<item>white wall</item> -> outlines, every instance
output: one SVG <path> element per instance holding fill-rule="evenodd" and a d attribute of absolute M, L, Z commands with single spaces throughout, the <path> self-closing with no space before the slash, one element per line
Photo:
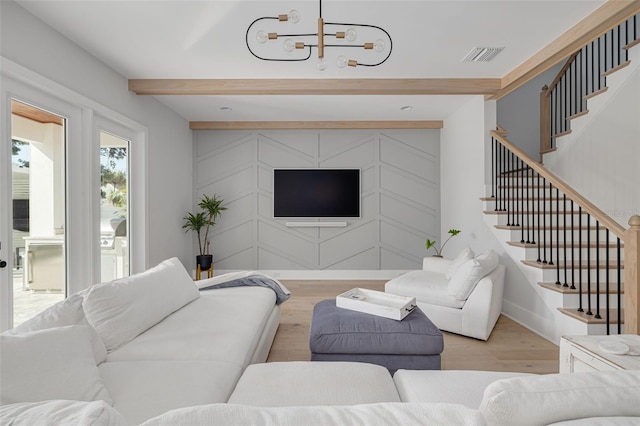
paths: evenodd
<path fill-rule="evenodd" d="M 194 197 L 196 201 L 204 194 L 222 196 L 228 208 L 213 230 L 212 249 L 217 270 L 253 269 L 285 272 L 289 278 L 305 278 L 310 276 L 308 271 L 314 271 L 314 276 L 335 277 L 347 271 L 352 278 L 362 278 L 363 274 L 374 274 L 383 278 L 381 271 L 392 271 L 390 279 L 402 271 L 420 269 L 425 253 L 425 238 L 438 238 L 440 227 L 439 160 L 440 130 L 353 130 L 212 131 L 195 131 L 196 158 L 194 162 L 195 190 Z M 359 168 L 361 172 L 361 217 L 346 219 L 347 227 L 311 228 L 287 227 L 286 222 L 295 220 L 274 219 L 272 200 L 273 192 L 272 177 L 274 168 Z"/>
<path fill-rule="evenodd" d="M 559 141 L 557 151 L 544 160 L 547 167 L 624 227 L 628 228 L 628 219 L 635 214 L 640 214 L 640 66 L 630 76 L 613 94 L 611 89 L 600 96 L 608 96 L 607 102 L 595 116 L 586 116 L 580 119 L 589 120 L 585 128 L 570 142 Z"/>
<path fill-rule="evenodd" d="M 193 254 L 190 236 L 181 229 L 182 217 L 192 206 L 192 134 L 188 127 L 188 122 L 151 97 L 139 97 L 128 91 L 127 79 L 12 2 L 3 0 L 0 4 L 1 56 L 59 84 L 103 106 L 140 124 L 148 129 L 147 188 L 148 210 L 148 264 L 153 265 L 170 256 L 178 256 L 186 266 L 193 263 Z"/>
<path fill-rule="evenodd" d="M 451 240 L 444 252 L 445 257 L 453 257 L 467 245 L 477 254 L 491 248 L 499 254 L 501 263 L 506 266 L 505 286 L 502 312 L 506 315 L 550 339 L 551 335 L 547 331 L 554 315 L 546 306 L 544 301 L 523 273 L 523 266 L 506 252 L 502 241 L 497 238 L 498 233 L 483 216 L 483 203 L 479 200 L 490 193 L 490 170 L 485 170 L 485 165 L 490 166 L 490 161 L 480 161 L 490 155 L 490 131 L 496 127 L 496 106 L 494 101 L 485 102 L 482 97 L 477 97 L 446 118 L 441 136 L 441 238 L 445 238 L 447 232 L 451 227 L 463 231 Z"/>

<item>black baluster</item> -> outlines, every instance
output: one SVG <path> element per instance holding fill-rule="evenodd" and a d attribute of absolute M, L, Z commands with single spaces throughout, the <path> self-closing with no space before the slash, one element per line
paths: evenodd
<path fill-rule="evenodd" d="M 521 230 L 521 243 L 525 243 L 524 236 L 524 224 L 525 226 L 524 217 L 525 212 L 524 209 L 524 200 L 525 178 L 525 173 L 524 162 L 519 158 L 519 167 L 521 179 L 520 192 L 519 196 L 520 204 L 520 208 Z"/>
<path fill-rule="evenodd" d="M 610 333 L 610 278 L 610 266 L 609 264 L 610 260 L 609 256 L 610 248 L 609 230 L 607 228 L 605 245 L 606 245 L 605 257 L 606 283 L 605 282 L 606 288 L 605 298 L 606 306 L 606 334 L 609 335 Z"/>
<path fill-rule="evenodd" d="M 541 261 L 541 237 L 540 233 L 541 223 L 540 216 L 541 210 L 540 201 L 541 197 L 540 192 L 540 175 L 541 174 L 537 173 L 537 213 L 536 211 L 537 219 L 537 223 L 538 243 L 537 241 L 538 255 L 537 262 L 540 263 Z"/>
<path fill-rule="evenodd" d="M 546 216 L 546 178 L 543 178 L 543 190 L 542 194 L 543 198 L 542 205 L 543 213 L 542 211 L 543 231 L 542 238 L 543 236 L 542 251 L 543 259 L 542 263 L 547 264 L 547 239 Z"/>
<path fill-rule="evenodd" d="M 622 321 L 621 316 L 622 306 L 621 297 L 622 289 L 621 256 L 621 241 L 619 237 L 617 239 L 617 288 L 618 286 L 617 293 L 617 314 L 618 334 L 621 334 L 622 330 L 621 331 Z"/>
<path fill-rule="evenodd" d="M 560 286 L 560 191 L 556 186 L 556 284 Z M 550 249 L 553 250 L 553 247 Z"/>
<path fill-rule="evenodd" d="M 598 51 L 598 60 L 597 64 L 598 80 L 598 89 L 599 91 L 602 87 L 602 83 L 601 66 L 601 38 L 603 37 L 601 37 L 597 39 Z"/>
<path fill-rule="evenodd" d="M 578 254 L 578 279 L 579 305 L 578 312 L 584 312 L 582 301 L 583 292 L 582 291 L 582 210 L 581 206 L 578 206 L 578 225 L 579 229 Z"/>
<path fill-rule="evenodd" d="M 567 237 L 567 215 L 566 198 L 566 194 L 563 193 L 563 242 L 564 264 L 564 282 L 563 287 L 568 287 L 567 278 L 568 264 L 567 266 L 568 261 L 567 256 L 567 244 L 568 246 Z"/>
<path fill-rule="evenodd" d="M 553 188 L 551 181 L 549 184 L 549 260 L 548 264 L 553 266 L 553 219 L 554 215 L 553 208 L 553 200 L 552 202 Z M 557 216 L 556 221 L 557 223 Z M 545 247 L 546 249 L 546 244 Z"/>
<path fill-rule="evenodd" d="M 590 260 L 591 262 L 590 245 L 590 214 L 587 214 L 586 218 L 587 218 L 587 249 L 586 254 L 587 252 L 587 261 L 586 265 L 587 277 L 587 310 L 586 315 L 593 315 L 591 308 L 591 265 Z"/>
<path fill-rule="evenodd" d="M 599 299 L 600 291 L 600 268 L 599 231 L 600 231 L 599 226 L 599 222 L 596 218 L 596 279 L 596 312 L 594 318 L 601 319 L 600 310 L 600 303 Z"/>
<path fill-rule="evenodd" d="M 507 194 L 507 226 L 511 226 L 512 224 L 511 220 L 511 216 L 513 208 L 512 204 L 513 196 L 513 184 L 511 175 L 512 167 L 512 154 L 510 150 L 507 150 L 507 169 L 505 175 L 509 183 L 509 188 Z"/>
<path fill-rule="evenodd" d="M 529 192 L 530 184 L 530 175 L 529 171 L 530 169 L 528 165 L 526 167 L 526 208 L 527 214 L 526 218 L 527 224 L 527 238 L 526 243 L 529 244 L 531 243 L 530 237 L 530 233 L 531 219 L 533 215 L 530 209 L 530 190 Z"/>
<path fill-rule="evenodd" d="M 569 289 L 576 289 L 575 284 L 576 280 L 575 279 L 575 260 L 576 258 L 574 248 L 575 237 L 574 216 L 575 216 L 574 209 L 574 202 L 575 201 L 571 200 L 571 212 L 570 216 L 571 220 L 571 279 L 572 283 Z"/>

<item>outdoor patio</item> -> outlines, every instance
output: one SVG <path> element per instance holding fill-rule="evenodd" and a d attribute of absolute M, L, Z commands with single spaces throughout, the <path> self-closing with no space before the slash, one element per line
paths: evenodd
<path fill-rule="evenodd" d="M 20 324 L 53 304 L 64 299 L 64 293 L 42 292 L 34 292 L 27 289 L 23 289 L 23 269 L 13 269 L 13 293 L 14 327 Z"/>

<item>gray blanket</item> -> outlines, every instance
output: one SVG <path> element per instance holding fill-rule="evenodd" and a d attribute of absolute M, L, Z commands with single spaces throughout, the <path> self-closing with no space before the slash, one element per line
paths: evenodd
<path fill-rule="evenodd" d="M 251 277 L 241 278 L 200 288 L 200 290 L 209 290 L 233 287 L 246 286 L 258 286 L 268 288 L 274 291 L 276 296 L 276 304 L 279 305 L 288 299 L 290 295 L 284 291 L 276 281 L 265 277 L 255 276 L 249 276 Z"/>

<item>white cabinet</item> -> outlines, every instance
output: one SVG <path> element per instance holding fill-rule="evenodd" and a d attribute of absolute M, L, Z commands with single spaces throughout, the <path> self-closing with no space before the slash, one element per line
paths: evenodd
<path fill-rule="evenodd" d="M 566 373 L 596 371 L 640 369 L 640 335 L 625 335 L 593 336 L 562 336 L 560 344 L 560 358 L 559 373 Z M 615 354 L 605 348 L 622 343 L 630 349 L 628 353 L 623 355 Z"/>

